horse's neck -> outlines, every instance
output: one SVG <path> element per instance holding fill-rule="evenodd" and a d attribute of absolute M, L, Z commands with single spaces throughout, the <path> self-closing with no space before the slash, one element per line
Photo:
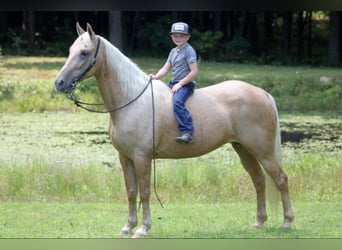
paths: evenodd
<path fill-rule="evenodd" d="M 111 109 L 117 107 L 126 103 L 131 100 L 139 94 L 142 90 L 146 84 L 148 80 L 148 76 L 144 73 L 129 59 L 107 41 L 103 39 L 102 40 L 105 46 L 105 53 L 103 53 L 103 60 L 100 71 L 96 78 L 98 83 L 101 94 L 106 104 L 107 108 Z"/>

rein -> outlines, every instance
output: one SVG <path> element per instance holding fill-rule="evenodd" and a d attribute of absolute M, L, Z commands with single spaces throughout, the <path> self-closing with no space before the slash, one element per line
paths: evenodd
<path fill-rule="evenodd" d="M 81 108 L 87 111 L 95 113 L 109 113 L 118 111 L 128 106 L 133 103 L 142 96 L 144 92 L 145 92 L 149 85 L 151 85 L 152 108 L 152 119 L 153 141 L 153 159 L 154 181 L 154 192 L 158 201 L 162 208 L 164 207 L 158 195 L 156 187 L 156 170 L 155 163 L 156 157 L 155 134 L 155 112 L 154 95 L 152 83 L 152 78 L 150 77 L 147 83 L 141 92 L 137 96 L 127 103 L 121 106 L 107 110 L 102 110 L 102 111 L 91 109 L 85 106 L 104 106 L 104 103 L 90 103 L 84 102 L 79 100 L 74 97 L 74 92 L 76 88 L 77 84 L 90 70 L 94 66 L 96 62 L 96 58 L 99 50 L 100 43 L 100 39 L 99 37 L 96 50 L 92 62 L 88 67 L 76 80 L 73 85 L 69 96 L 67 97 L 72 101 L 73 101 L 76 106 Z"/>
<path fill-rule="evenodd" d="M 88 108 L 85 106 L 104 106 L 104 104 L 102 103 L 89 103 L 78 100 L 74 97 L 74 92 L 76 88 L 76 84 L 75 86 L 72 90 L 70 95 L 67 97 L 72 101 L 73 101 L 75 105 L 81 108 L 90 112 L 99 113 L 109 113 L 118 111 L 128 106 L 134 102 L 142 96 L 142 95 L 146 90 L 151 83 L 152 86 L 152 78 L 149 78 L 148 82 L 147 83 L 143 89 L 137 96 L 127 103 L 121 106 L 107 110 L 103 110 L 101 111 Z M 151 85 L 151 90 L 153 94 L 153 88 Z"/>

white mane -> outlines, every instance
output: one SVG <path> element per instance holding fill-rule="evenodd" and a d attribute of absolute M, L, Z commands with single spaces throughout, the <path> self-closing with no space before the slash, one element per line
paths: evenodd
<path fill-rule="evenodd" d="M 116 81 L 120 85 L 124 95 L 131 96 L 131 95 L 141 91 L 146 84 L 147 84 L 149 79 L 146 73 L 145 73 L 133 62 L 108 41 L 103 38 L 101 40 L 105 47 L 106 51 L 106 59 L 108 66 L 109 73 Z"/>

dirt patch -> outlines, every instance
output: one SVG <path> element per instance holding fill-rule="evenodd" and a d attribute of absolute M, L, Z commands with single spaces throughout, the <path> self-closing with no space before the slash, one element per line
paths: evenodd
<path fill-rule="evenodd" d="M 282 143 L 291 142 L 299 143 L 305 139 L 310 139 L 316 134 L 310 133 L 306 133 L 299 131 L 290 132 L 286 131 L 281 131 L 281 133 Z"/>
<path fill-rule="evenodd" d="M 325 121 L 321 119 L 314 119 L 311 121 L 307 120 L 303 121 L 289 122 L 283 122 L 281 131 L 282 143 L 285 146 L 304 149 L 308 152 L 329 152 L 336 151 L 342 149 L 342 129 L 341 124 L 338 120 L 333 122 L 329 121 Z"/>

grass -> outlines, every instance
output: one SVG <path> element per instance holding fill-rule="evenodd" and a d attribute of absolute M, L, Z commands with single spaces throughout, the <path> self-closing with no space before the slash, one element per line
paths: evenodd
<path fill-rule="evenodd" d="M 0 199 L 4 201 L 97 202 L 114 202 L 125 203 L 126 199 L 121 169 L 116 152 L 110 142 L 106 129 L 108 119 L 107 115 L 87 113 L 82 111 L 81 113 L 1 114 L 0 121 L 2 125 L 0 151 L 0 184 L 1 192 Z M 342 147 L 341 134 L 341 120 L 339 116 L 327 115 L 313 115 L 301 116 L 286 114 L 280 117 L 283 132 L 294 133 L 313 134 L 312 138 L 297 142 L 286 141 L 284 136 L 283 153 L 284 168 L 289 177 L 292 197 L 299 201 L 333 201 L 340 200 L 342 195 L 339 185 L 342 171 L 342 160 L 340 152 Z M 164 202 L 202 202 L 209 203 L 254 200 L 254 189 L 236 154 L 228 144 L 211 153 L 197 158 L 180 160 L 157 160 L 157 188 Z"/>
<path fill-rule="evenodd" d="M 197 78 L 198 88 L 230 79 L 238 79 L 248 81 L 269 91 L 276 99 L 280 110 L 303 111 L 313 110 L 342 112 L 342 75 L 339 68 L 310 67 L 301 66 L 297 67 L 292 67 L 261 65 L 252 65 L 225 63 L 220 63 L 201 61 L 199 64 L 200 72 Z M 2 61 L 2 66 L 0 78 L 0 110 L 8 112 L 23 112 L 32 111 L 37 112 L 63 110 L 74 110 L 73 104 L 62 95 L 57 94 L 54 89 L 54 79 L 67 58 L 11 57 L 3 56 Z M 96 102 L 100 99 L 94 79 L 89 79 L 82 83 L 79 89 L 83 100 L 91 100 Z M 138 58 L 132 58 L 146 73 L 156 72 L 164 63 L 164 59 Z M 165 82 L 170 79 L 170 75 L 164 78 Z M 326 77 L 327 81 L 321 81 L 321 77 Z"/>
<path fill-rule="evenodd" d="M 297 217 L 291 230 L 280 230 L 282 220 L 271 216 L 262 229 L 255 229 L 251 225 L 254 221 L 254 215 L 255 203 L 242 202 L 240 203 L 188 204 L 166 204 L 164 209 L 156 204 L 152 204 L 151 209 L 153 217 L 153 224 L 148 238 L 176 238 L 207 239 L 218 238 L 222 239 L 239 238 L 303 238 L 340 238 L 341 218 L 342 207 L 340 202 L 321 203 L 317 202 L 295 203 L 294 207 Z M 126 238 L 118 234 L 126 221 L 126 206 L 121 204 L 101 203 L 1 203 L 0 208 L 0 238 Z"/>
<path fill-rule="evenodd" d="M 106 131 L 108 116 L 83 112 L 77 113 L 49 113 L 1 114 L 0 119 L 2 125 L 0 151 L 0 237 L 9 238 L 121 238 L 118 233 L 125 222 L 127 213 L 125 188 L 116 152 L 110 143 Z M 249 226 L 254 222 L 255 210 L 255 194 L 249 177 L 243 169 L 236 155 L 228 145 L 202 157 L 183 160 L 157 160 L 157 191 L 166 209 L 161 209 L 153 193 L 151 197 L 153 226 L 148 237 L 155 238 L 340 238 L 341 203 L 342 197 L 340 182 L 342 170 L 340 149 L 341 145 L 341 120 L 338 114 L 316 114 L 301 116 L 285 113 L 280 117 L 283 131 L 291 132 L 314 133 L 314 137 L 298 142 L 287 141 L 283 144 L 284 168 L 289 177 L 290 189 L 296 219 L 291 231 L 280 231 L 281 216 L 275 217 L 271 212 L 269 220 L 263 229 L 257 231 Z"/>

